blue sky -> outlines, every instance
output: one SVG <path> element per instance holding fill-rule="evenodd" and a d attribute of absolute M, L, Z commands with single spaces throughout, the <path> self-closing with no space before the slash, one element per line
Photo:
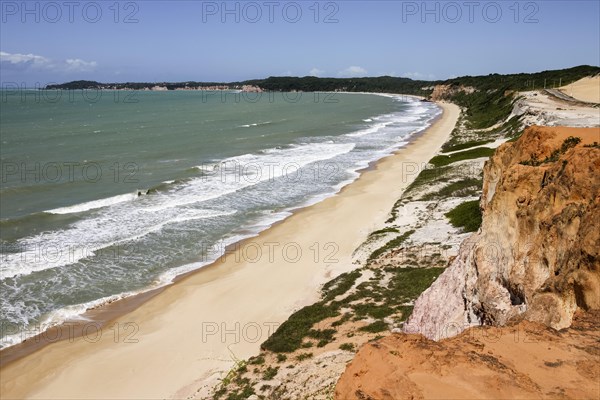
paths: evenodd
<path fill-rule="evenodd" d="M 339 77 L 392 75 L 423 79 L 444 79 L 455 76 L 537 71 L 585 64 L 600 65 L 600 1 L 430 1 L 426 2 L 398 1 L 281 1 L 232 2 L 210 1 L 83 1 L 29 2 L 1 0 L 0 69 L 2 83 L 13 82 L 28 86 L 81 79 L 97 80 L 103 82 L 150 81 L 229 81 L 285 75 L 303 76 L 308 75 Z"/>

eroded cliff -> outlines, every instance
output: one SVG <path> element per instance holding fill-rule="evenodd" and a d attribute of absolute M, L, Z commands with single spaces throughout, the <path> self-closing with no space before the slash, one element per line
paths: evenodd
<path fill-rule="evenodd" d="M 600 128 L 565 128 L 529 127 L 516 142 L 502 145 L 484 166 L 484 184 L 481 202 L 483 221 L 480 231 L 464 242 L 458 256 L 434 284 L 417 300 L 413 314 L 405 326 L 405 332 L 420 333 L 435 340 L 452 336 L 472 325 L 503 325 L 512 318 L 520 315 L 531 321 L 537 321 L 557 329 L 569 326 L 576 309 L 598 309 L 600 304 L 600 149 L 594 142 L 600 142 Z"/>

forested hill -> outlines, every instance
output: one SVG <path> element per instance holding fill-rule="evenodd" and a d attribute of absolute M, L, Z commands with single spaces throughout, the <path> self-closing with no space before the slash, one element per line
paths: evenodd
<path fill-rule="evenodd" d="M 257 86 L 268 91 L 339 91 L 362 92 L 378 92 L 412 94 L 427 96 L 431 93 L 434 85 L 466 86 L 473 87 L 483 91 L 491 89 L 514 90 L 530 90 L 567 84 L 586 76 L 592 76 L 600 73 L 600 67 L 583 65 L 567 69 L 545 71 L 534 73 L 506 74 L 508 75 L 492 74 L 484 76 L 465 76 L 442 81 L 425 81 L 389 76 L 357 78 L 320 78 L 311 76 L 301 77 L 275 77 L 237 82 L 200 82 L 192 81 L 171 83 L 167 82 L 151 82 L 101 83 L 93 81 L 85 81 L 81 80 L 55 85 L 48 85 L 45 89 L 131 89 L 135 90 L 150 89 L 157 86 L 172 90 L 185 88 L 190 89 L 200 89 L 210 87 L 225 87 L 233 89 L 240 89 L 245 85 Z"/>

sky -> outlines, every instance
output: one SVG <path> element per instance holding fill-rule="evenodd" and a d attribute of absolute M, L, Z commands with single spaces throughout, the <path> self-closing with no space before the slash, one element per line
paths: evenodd
<path fill-rule="evenodd" d="M 242 1 L 234 2 L 190 0 L 186 1 L 14 1 L 0 0 L 0 80 L 3 86 L 14 85 L 32 87 L 83 79 L 104 82 L 145 82 L 214 81 L 225 82 L 279 76 L 298 76 L 345 77 L 390 75 L 429 80 L 445 79 L 458 76 L 527 72 L 564 68 L 585 64 L 600 66 L 600 0 L 582 1 L 310 1 Z"/>

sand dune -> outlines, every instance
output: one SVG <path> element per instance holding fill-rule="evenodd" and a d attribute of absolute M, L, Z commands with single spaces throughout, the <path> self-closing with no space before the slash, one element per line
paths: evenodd
<path fill-rule="evenodd" d="M 600 103 L 600 75 L 595 76 L 583 78 L 571 84 L 561 87 L 560 90 L 566 94 L 579 100 L 596 103 Z"/>

